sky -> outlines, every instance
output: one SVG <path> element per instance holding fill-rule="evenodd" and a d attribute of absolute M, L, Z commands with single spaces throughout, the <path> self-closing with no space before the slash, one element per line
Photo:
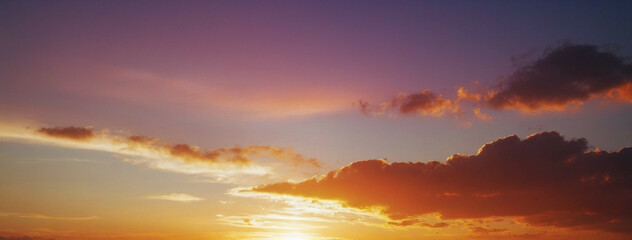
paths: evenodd
<path fill-rule="evenodd" d="M 632 69 L 632 1 L 34 1 L 0 1 L 0 240 L 126 240 L 279 239 L 283 240 L 424 239 L 628 239 L 632 237 Z"/>

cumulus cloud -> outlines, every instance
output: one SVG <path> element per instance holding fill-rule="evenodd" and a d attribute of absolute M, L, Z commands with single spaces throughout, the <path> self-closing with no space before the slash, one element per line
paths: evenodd
<path fill-rule="evenodd" d="M 486 101 L 493 109 L 516 109 L 527 112 L 545 110 L 565 110 L 570 104 L 580 104 L 592 98 L 606 96 L 610 93 L 623 91 L 620 100 L 631 100 L 626 98 L 629 89 L 625 91 L 632 80 L 632 64 L 626 63 L 625 59 L 610 52 L 600 51 L 597 46 L 587 45 L 574 45 L 566 44 L 549 51 L 545 56 L 531 63 L 521 67 L 501 82 L 499 86 L 491 92 Z"/>
<path fill-rule="evenodd" d="M 346 206 L 363 209 L 381 208 L 381 212 L 400 225 L 419 225 L 419 222 L 405 222 L 426 214 L 440 214 L 442 219 L 473 219 L 499 216 L 504 217 L 514 217 L 526 224 L 537 226 L 572 227 L 584 229 L 593 229 L 632 234 L 632 147 L 613 152 L 589 151 L 586 139 L 566 139 L 555 131 L 535 134 L 523 139 L 512 135 L 484 145 L 475 155 L 453 155 L 444 163 L 433 161 L 425 163 L 419 162 L 397 162 L 389 163 L 384 160 L 371 160 L 359 161 L 329 173 L 321 178 L 314 178 L 297 183 L 285 182 L 258 186 L 249 191 L 342 201 Z"/>

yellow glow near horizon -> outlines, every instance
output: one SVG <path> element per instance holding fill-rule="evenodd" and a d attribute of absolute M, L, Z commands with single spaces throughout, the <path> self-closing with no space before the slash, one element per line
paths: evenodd
<path fill-rule="evenodd" d="M 311 238 L 304 234 L 299 232 L 291 232 L 293 233 L 288 233 L 283 236 L 279 236 L 281 237 L 276 239 L 285 240 L 310 240 Z"/>

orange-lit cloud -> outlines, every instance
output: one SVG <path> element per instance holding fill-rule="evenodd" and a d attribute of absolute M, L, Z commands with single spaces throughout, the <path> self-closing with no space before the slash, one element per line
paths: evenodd
<path fill-rule="evenodd" d="M 440 214 L 442 219 L 474 219 L 500 216 L 515 217 L 524 224 L 535 226 L 566 227 L 599 230 L 632 234 L 629 227 L 632 223 L 632 147 L 612 152 L 599 151 L 587 152 L 588 146 L 586 139 L 565 140 L 558 132 L 544 132 L 520 139 L 516 136 L 509 136 L 484 145 L 476 155 L 453 155 L 444 163 L 433 161 L 426 163 L 397 162 L 389 163 L 383 160 L 371 160 L 359 161 L 329 173 L 321 178 L 314 178 L 297 183 L 285 182 L 254 187 L 252 191 L 341 201 L 347 206 L 361 209 L 379 207 L 383 214 L 394 220 L 400 220 L 399 225 L 422 223 L 404 221 L 428 214 Z"/>
<path fill-rule="evenodd" d="M 607 94 L 609 98 L 614 99 L 618 101 L 625 102 L 632 102 L 632 82 L 628 82 L 628 83 L 622 85 L 616 88 L 610 90 Z"/>
<path fill-rule="evenodd" d="M 145 136 L 133 135 L 127 138 L 129 147 L 133 149 L 136 148 L 150 148 L 157 147 L 162 148 L 163 151 L 168 153 L 171 157 L 181 159 L 185 161 L 197 161 L 214 163 L 223 161 L 235 164 L 242 164 L 246 165 L 252 162 L 251 156 L 261 156 L 268 155 L 285 161 L 295 167 L 303 165 L 309 165 L 315 168 L 321 168 L 322 166 L 318 160 L 311 158 L 305 158 L 301 155 L 295 153 L 291 150 L 272 146 L 253 146 L 225 148 L 220 148 L 209 151 L 201 151 L 199 147 L 186 144 L 160 145 L 156 143 L 159 140 Z"/>
<path fill-rule="evenodd" d="M 489 115 L 484 113 L 482 113 L 480 108 L 476 108 L 472 110 L 473 113 L 476 118 L 484 120 L 490 120 L 493 118 Z"/>
<path fill-rule="evenodd" d="M 241 147 L 237 146 L 230 148 L 219 148 L 208 151 L 203 151 L 197 146 L 186 144 L 169 144 L 159 143 L 159 139 L 137 135 L 130 135 L 120 132 L 113 133 L 107 129 L 96 131 L 91 128 L 77 127 L 76 126 L 48 128 L 43 127 L 36 130 L 18 125 L 0 122 L 0 138 L 9 140 L 51 144 L 69 148 L 85 149 L 110 152 L 122 157 L 127 161 L 136 164 L 143 164 L 153 168 L 190 174 L 199 174 L 211 177 L 218 181 L 229 182 L 249 180 L 247 175 L 264 179 L 280 179 L 302 178 L 317 173 L 321 169 L 321 164 L 318 160 L 311 158 L 306 158 L 289 148 L 283 148 L 272 146 L 261 146 L 257 145 Z"/>
<path fill-rule="evenodd" d="M 38 132 L 52 137 L 65 138 L 77 140 L 87 140 L 95 136 L 91 128 L 86 128 L 80 127 L 70 126 L 68 127 L 42 128 L 39 129 Z"/>
<path fill-rule="evenodd" d="M 481 105 L 496 110 L 514 109 L 526 113 L 536 113 L 546 111 L 558 111 L 577 110 L 587 101 L 595 98 L 612 99 L 623 102 L 632 102 L 632 64 L 626 59 L 606 51 L 600 51 L 598 47 L 590 45 L 579 45 L 565 44 L 546 52 L 543 57 L 521 67 L 494 87 L 473 92 L 464 87 L 460 87 L 456 92 L 456 97 L 452 99 L 428 90 L 418 93 L 408 95 L 402 92 L 389 102 L 373 105 L 363 99 L 355 103 L 365 115 L 378 116 L 384 115 L 390 110 L 407 115 L 414 114 L 424 116 L 440 117 L 445 116 L 460 117 L 470 110 L 466 110 L 461 101 L 468 101 L 475 104 L 472 109 L 473 117 L 485 120 L 491 119 L 490 115 L 481 113 Z"/>
<path fill-rule="evenodd" d="M 481 100 L 481 94 L 477 93 L 470 93 L 470 91 L 464 87 L 460 87 L 457 91 L 457 99 L 456 101 L 458 102 L 462 100 L 468 100 L 477 102 Z"/>
<path fill-rule="evenodd" d="M 387 224 L 397 226 L 405 226 L 403 227 L 410 226 L 415 226 L 415 225 L 423 227 L 432 228 L 444 228 L 449 226 L 451 224 L 449 224 L 445 222 L 439 222 L 430 224 L 418 219 L 406 219 L 408 220 L 399 221 L 401 222 L 391 221 L 387 222 Z"/>
<path fill-rule="evenodd" d="M 458 104 L 449 99 L 444 98 L 443 95 L 434 93 L 429 90 L 425 90 L 419 93 L 409 94 L 401 93 L 389 102 L 385 102 L 376 106 L 371 105 L 366 101 L 360 100 L 355 103 L 360 107 L 361 112 L 367 115 L 379 116 L 383 115 L 390 110 L 396 110 L 396 112 L 406 115 L 416 115 L 436 117 L 440 117 L 448 115 L 453 116 L 459 114 L 461 110 Z"/>
<path fill-rule="evenodd" d="M 626 62 L 626 60 L 610 52 L 600 51 L 598 47 L 590 45 L 573 45 L 567 44 L 556 48 L 550 51 L 543 57 L 531 63 L 521 67 L 499 84 L 497 88 L 491 91 L 485 101 L 494 109 L 516 109 L 524 112 L 553 111 L 565 111 L 571 104 L 579 105 L 588 100 L 598 97 L 608 97 L 608 93 L 623 88 L 624 93 L 619 95 L 621 100 L 630 100 L 625 93 L 625 87 L 632 82 L 632 64 Z"/>

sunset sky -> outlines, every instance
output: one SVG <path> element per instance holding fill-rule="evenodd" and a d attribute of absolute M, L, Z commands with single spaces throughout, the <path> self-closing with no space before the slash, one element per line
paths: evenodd
<path fill-rule="evenodd" d="M 29 1 L 0 1 L 0 240 L 249 240 L 508 239 L 545 239 L 609 240 L 632 239 L 632 1 Z"/>

